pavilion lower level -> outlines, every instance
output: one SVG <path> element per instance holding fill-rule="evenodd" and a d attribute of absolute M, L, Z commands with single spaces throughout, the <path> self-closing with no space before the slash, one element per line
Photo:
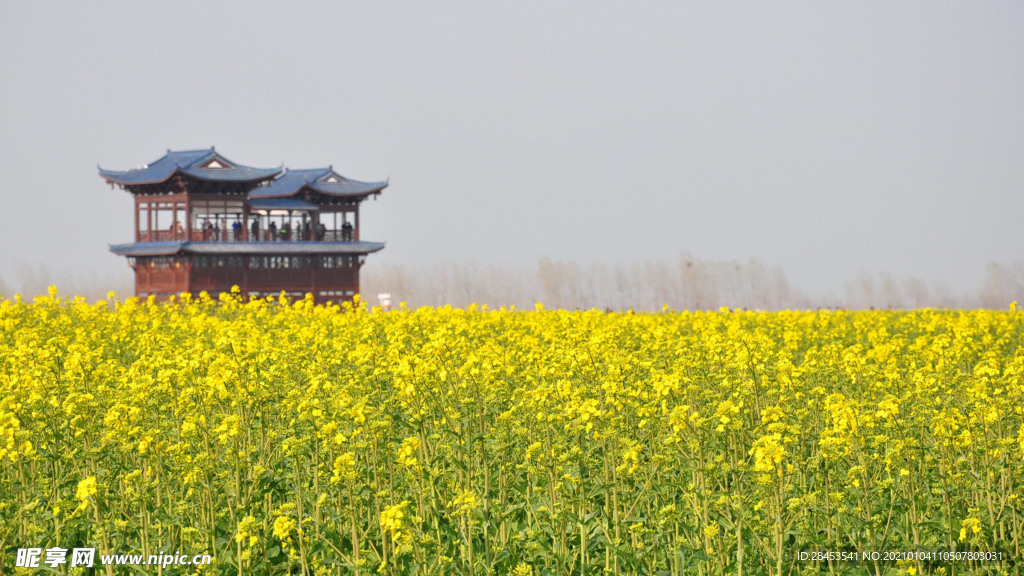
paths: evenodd
<path fill-rule="evenodd" d="M 205 291 L 214 296 L 237 286 L 244 297 L 286 294 L 297 299 L 310 292 L 317 303 L 348 300 L 360 291 L 359 272 L 367 254 L 382 249 L 382 244 L 366 242 L 234 242 L 230 243 L 148 242 L 111 247 L 114 252 L 128 257 L 135 274 L 135 292 L 140 297 L 154 296 L 158 300 L 165 300 L 173 295 L 185 292 L 196 294 Z"/>

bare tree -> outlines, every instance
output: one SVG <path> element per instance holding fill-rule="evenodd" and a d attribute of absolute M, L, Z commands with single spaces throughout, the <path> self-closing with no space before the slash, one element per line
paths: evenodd
<path fill-rule="evenodd" d="M 362 271 L 362 293 L 373 304 L 378 293 L 391 293 L 393 303 L 405 302 L 412 307 L 449 305 L 463 307 L 473 304 L 531 309 L 539 301 L 549 308 L 660 311 L 664 305 L 676 310 L 713 310 L 722 307 L 775 310 L 823 307 L 868 308 L 1005 308 L 1013 301 L 1024 302 L 1024 261 L 1009 265 L 989 263 L 980 290 L 957 293 L 942 283 L 929 284 L 917 277 L 900 279 L 888 273 L 873 274 L 863 271 L 845 285 L 844 296 L 810 295 L 792 286 L 781 267 L 770 267 L 754 258 L 744 263 L 701 259 L 682 252 L 674 264 L 658 261 L 614 265 L 605 263 L 584 264 L 543 259 L 533 268 L 471 263 L 438 263 L 427 266 L 369 265 Z M 92 272 L 52 274 L 44 265 L 21 264 L 17 269 L 16 282 L 10 283 L 0 279 L 0 297 L 20 293 L 28 300 L 47 291 L 48 286 L 55 283 L 65 295 L 83 296 L 90 300 L 104 299 L 111 289 L 122 297 L 132 294 L 133 286 L 130 270 L 114 278 Z"/>

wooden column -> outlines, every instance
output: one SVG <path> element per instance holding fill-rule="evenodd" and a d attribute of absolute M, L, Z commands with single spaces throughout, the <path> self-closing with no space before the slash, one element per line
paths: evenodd
<path fill-rule="evenodd" d="M 192 205 L 190 196 L 186 194 L 185 203 L 185 241 L 191 241 L 192 237 L 192 229 L 191 225 L 192 221 Z"/>
<path fill-rule="evenodd" d="M 180 222 L 178 218 L 179 206 L 179 202 L 175 201 L 172 204 L 171 213 L 172 211 L 172 221 L 170 227 L 170 240 L 179 240 L 178 235 L 178 229 Z"/>
<path fill-rule="evenodd" d="M 356 294 L 360 294 L 360 270 L 362 263 L 360 260 L 361 256 L 355 256 L 353 262 L 353 292 Z"/>
<path fill-rule="evenodd" d="M 309 263 L 309 291 L 313 296 L 315 304 L 317 301 L 317 280 L 318 268 L 317 263 L 318 255 L 309 255 L 310 260 Z"/>
<path fill-rule="evenodd" d="M 250 227 L 249 217 L 250 217 L 248 202 L 243 201 L 242 224 L 242 240 L 247 242 L 249 241 Z"/>

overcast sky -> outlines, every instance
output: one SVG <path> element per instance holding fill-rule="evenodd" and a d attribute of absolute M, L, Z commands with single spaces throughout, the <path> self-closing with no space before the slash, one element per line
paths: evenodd
<path fill-rule="evenodd" d="M 673 260 L 684 250 L 706 259 L 758 259 L 785 269 L 794 284 L 812 291 L 837 292 L 861 270 L 916 276 L 960 289 L 980 283 L 986 263 L 1024 261 L 1024 2 L 532 2 L 310 2 L 293 5 L 253 2 L 0 2 L 0 166 L 3 176 L 0 276 L 12 280 L 20 263 L 44 264 L 52 271 L 128 276 L 128 266 L 106 248 L 132 239 L 131 195 L 106 187 L 95 168 L 126 169 L 158 159 L 166 150 L 210 147 L 240 164 L 302 168 L 328 165 L 356 180 L 392 179 L 380 199 L 363 204 L 363 238 L 388 243 L 369 263 L 415 264 L 448 261 L 533 266 L 543 257 L 587 263 Z"/>

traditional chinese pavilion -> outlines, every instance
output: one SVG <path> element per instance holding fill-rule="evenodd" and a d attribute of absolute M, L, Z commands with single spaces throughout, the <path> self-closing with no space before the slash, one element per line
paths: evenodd
<path fill-rule="evenodd" d="M 277 295 L 283 291 L 296 298 L 311 292 L 317 302 L 346 300 L 359 292 L 359 270 L 368 254 L 383 249 L 384 243 L 363 241 L 360 236 L 359 206 L 365 199 L 380 194 L 388 182 L 359 182 L 340 175 L 331 168 L 292 171 L 284 168 L 256 168 L 236 164 L 212 149 L 169 152 L 151 164 L 127 171 L 98 170 L 104 180 L 133 194 L 135 206 L 135 242 L 110 246 L 112 252 L 126 257 L 135 272 L 136 295 L 165 299 L 174 293 L 207 291 L 215 296 L 237 284 L 244 295 Z"/>

